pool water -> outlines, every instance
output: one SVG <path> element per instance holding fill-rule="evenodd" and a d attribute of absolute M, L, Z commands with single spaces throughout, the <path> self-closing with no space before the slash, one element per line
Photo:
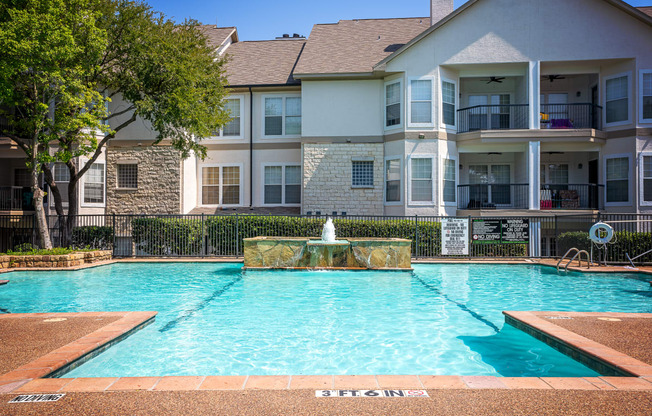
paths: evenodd
<path fill-rule="evenodd" d="M 3 276 L 11 282 L 0 288 L 0 309 L 13 313 L 46 312 L 158 310 L 156 321 L 63 376 L 68 377 L 201 375 L 358 374 L 415 374 L 525 376 L 595 376 L 594 372 L 510 325 L 504 325 L 503 310 L 652 312 L 649 283 L 636 275 L 558 274 L 554 269 L 527 265 L 415 265 L 414 272 L 353 271 L 242 271 L 239 263 L 122 263 L 75 271 L 39 272 L 13 272 Z"/>

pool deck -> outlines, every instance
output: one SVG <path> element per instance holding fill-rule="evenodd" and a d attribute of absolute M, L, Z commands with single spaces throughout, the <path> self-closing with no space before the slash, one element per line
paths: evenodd
<path fill-rule="evenodd" d="M 13 368 L 0 377 L 0 414 L 203 414 L 531 414 L 597 414 L 650 415 L 652 407 L 652 314 L 541 312 L 505 312 L 506 316 L 564 344 L 572 346 L 636 376 L 629 377 L 533 378 L 473 376 L 383 375 L 273 376 L 195 376 L 159 377 L 41 378 L 80 357 L 111 343 L 152 320 L 155 312 L 94 312 L 82 313 L 0 314 L 0 332 L 16 349 L 36 349 L 32 358 L 10 353 L 4 369 Z M 314 389 L 426 389 L 430 398 L 315 398 Z M 59 402 L 7 404 L 17 395 L 31 393 L 67 393 Z M 36 332 L 49 325 L 58 326 L 59 339 L 53 344 L 47 332 Z M 26 339 L 20 332 L 43 335 Z M 18 325 L 21 331 L 6 331 Z M 624 343 L 623 338 L 636 341 Z"/>

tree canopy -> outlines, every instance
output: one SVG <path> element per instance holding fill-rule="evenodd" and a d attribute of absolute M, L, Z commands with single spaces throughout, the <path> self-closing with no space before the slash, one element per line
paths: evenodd
<path fill-rule="evenodd" d="M 64 162 L 70 171 L 68 224 L 70 228 L 77 212 L 77 187 L 80 179 L 101 154 L 104 147 L 116 134 L 139 118 L 148 121 L 156 132 L 155 144 L 165 139 L 185 157 L 193 153 L 204 158 L 205 150 L 199 140 L 211 135 L 230 119 L 223 107 L 226 81 L 224 68 L 225 60 L 217 55 L 194 20 L 175 23 L 143 2 L 119 0 L 5 0 L 0 6 L 0 104 L 7 122 L 0 133 L 13 139 L 27 155 L 27 163 L 34 173 L 35 203 L 37 198 L 37 175 L 43 171 L 54 195 L 58 213 L 63 214 L 60 194 L 49 168 L 50 162 Z M 127 104 L 111 112 L 109 103 L 118 96 Z"/>

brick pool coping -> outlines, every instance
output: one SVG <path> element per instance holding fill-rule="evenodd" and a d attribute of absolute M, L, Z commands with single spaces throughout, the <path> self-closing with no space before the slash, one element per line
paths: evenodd
<path fill-rule="evenodd" d="M 34 360 L 0 376 L 0 393 L 10 392 L 21 386 L 34 380 L 57 380 L 55 379 L 42 379 L 71 364 L 101 351 L 135 331 L 152 322 L 158 312 L 88 312 L 76 313 L 31 313 L 1 314 L 0 319 L 35 318 L 51 319 L 62 318 L 118 317 L 120 318 L 84 336 L 50 352 Z"/>
<path fill-rule="evenodd" d="M 426 375 L 350 375 L 222 376 L 111 377 L 89 378 L 42 378 L 131 332 L 152 320 L 157 312 L 92 312 L 88 313 L 48 313 L 0 315 L 0 318 L 41 317 L 45 318 L 117 316 L 121 318 L 65 346 L 43 356 L 0 377 L 0 393 L 51 393 L 82 392 L 155 391 L 253 390 L 345 389 L 458 389 L 567 390 L 652 390 L 652 367 L 644 363 L 633 363 L 633 358 L 564 329 L 540 318 L 536 314 L 555 316 L 567 316 L 574 314 L 583 316 L 640 317 L 652 318 L 652 314 L 540 312 L 505 312 L 506 318 L 516 319 L 560 340 L 586 348 L 588 352 L 609 360 L 633 373 L 637 371 L 638 377 L 578 377 L 568 378 L 546 377 L 444 376 Z"/>
<path fill-rule="evenodd" d="M 652 381 L 652 366 L 635 358 L 566 329 L 551 322 L 541 316 L 556 318 L 588 317 L 603 318 L 637 318 L 652 319 L 652 314 L 648 313 L 585 312 L 524 312 L 504 311 L 505 322 L 517 328 L 546 343 L 601 373 L 611 372 L 624 376 L 642 377 Z"/>

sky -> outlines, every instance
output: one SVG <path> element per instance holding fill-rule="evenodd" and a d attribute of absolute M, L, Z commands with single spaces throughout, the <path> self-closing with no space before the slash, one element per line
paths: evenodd
<path fill-rule="evenodd" d="M 186 18 L 193 18 L 205 24 L 216 24 L 220 26 L 236 26 L 240 40 L 263 40 L 272 39 L 285 33 L 291 34 L 297 33 L 307 37 L 315 23 L 334 23 L 339 20 L 373 18 L 420 17 L 429 16 L 430 0 L 346 0 L 328 0 L 324 1 L 306 0 L 282 0 L 278 1 L 262 0 L 219 0 L 215 1 L 197 0 L 145 0 L 156 10 L 177 21 L 182 21 Z M 652 0 L 627 0 L 626 2 L 636 7 L 652 5 Z M 453 0 L 456 8 L 464 4 L 467 0 Z"/>

